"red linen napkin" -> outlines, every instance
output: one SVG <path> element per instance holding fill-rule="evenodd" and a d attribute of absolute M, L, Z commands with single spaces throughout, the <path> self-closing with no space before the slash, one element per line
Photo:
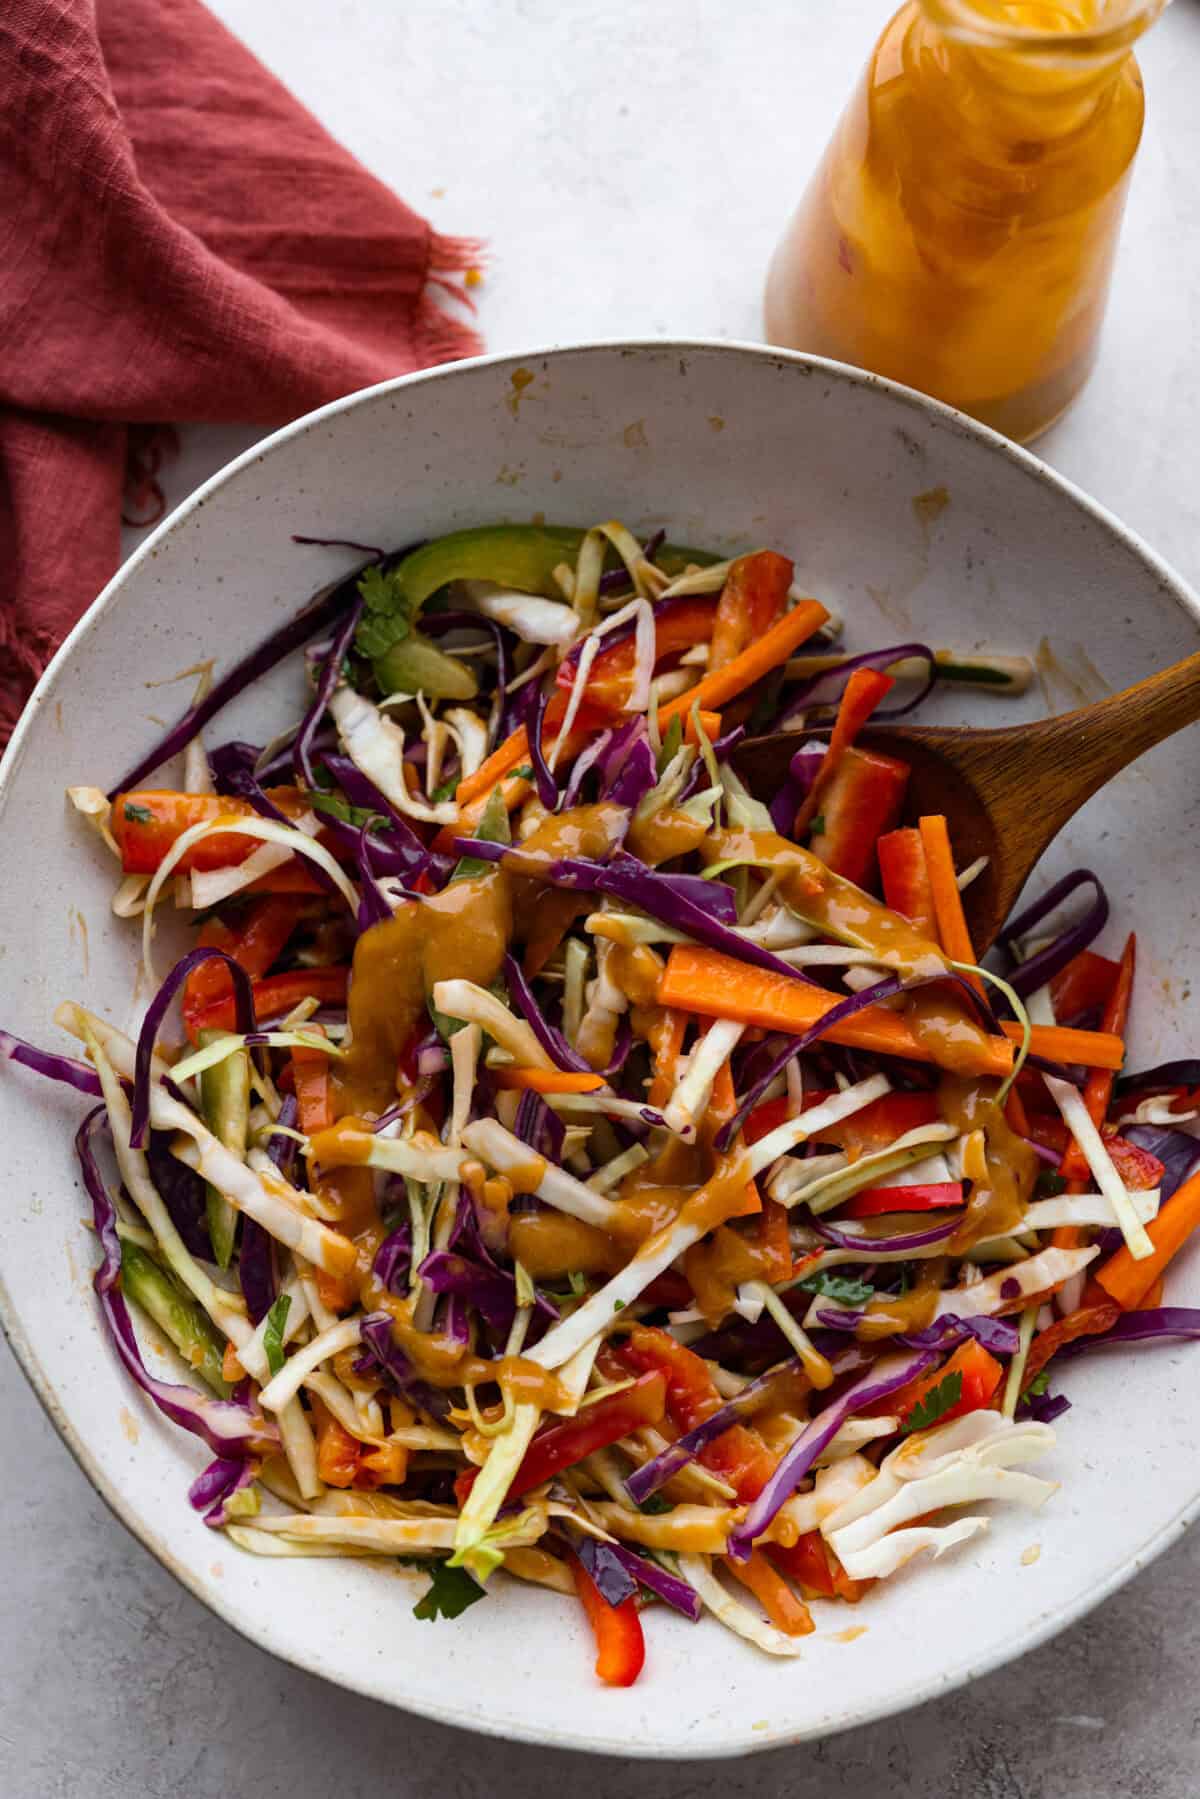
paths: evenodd
<path fill-rule="evenodd" d="M 477 336 L 433 303 L 434 285 L 463 296 L 447 278 L 479 257 L 476 242 L 442 237 L 356 162 L 197 0 L 5 0 L 0 9 L 0 748 L 35 680 L 62 636 L 116 569 L 126 457 L 159 421 L 227 421 L 277 425 L 337 396 L 396 374 L 479 350 Z"/>

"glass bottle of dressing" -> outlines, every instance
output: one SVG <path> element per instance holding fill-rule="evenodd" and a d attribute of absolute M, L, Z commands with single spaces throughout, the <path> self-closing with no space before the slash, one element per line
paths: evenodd
<path fill-rule="evenodd" d="M 1144 118 L 1143 88 L 1132 45 L 1162 10 L 1165 0 L 909 0 L 887 25 L 772 263 L 766 294 L 766 328 L 769 341 L 860 365 L 946 400 L 1020 441 L 1034 438 L 1068 408 L 1094 362 L 1127 185 Z"/>

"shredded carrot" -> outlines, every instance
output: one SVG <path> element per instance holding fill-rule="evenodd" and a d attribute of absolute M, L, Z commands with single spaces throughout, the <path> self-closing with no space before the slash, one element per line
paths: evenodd
<path fill-rule="evenodd" d="M 689 945 L 675 945 L 671 951 L 658 995 L 661 1004 L 798 1034 L 818 1023 L 838 1002 L 837 996 L 806 982 L 742 963 L 718 952 Z M 831 1027 L 828 1041 L 920 1061 L 931 1061 L 930 1053 L 920 1045 L 903 1016 L 871 1005 Z M 987 1061 L 980 1073 L 1004 1076 L 1012 1067 L 1012 1046 L 999 1039 L 988 1039 Z"/>
<path fill-rule="evenodd" d="M 730 1558 L 724 1558 L 724 1567 L 754 1594 L 773 1625 L 788 1635 L 797 1636 L 811 1633 L 815 1628 L 808 1606 L 797 1597 L 790 1585 L 773 1566 L 761 1550 L 752 1550 L 746 1562 L 737 1562 Z"/>
<path fill-rule="evenodd" d="M 975 964 L 976 958 L 966 922 L 955 872 L 946 820 L 943 815 L 930 815 L 919 819 L 919 831 L 927 865 L 940 943 L 948 957 L 962 963 Z M 968 974 L 967 978 L 981 997 L 985 991 L 978 976 Z"/>
<path fill-rule="evenodd" d="M 785 660 L 799 644 L 807 640 L 828 618 L 827 610 L 814 599 L 804 599 L 758 639 L 721 668 L 705 675 L 697 686 L 661 707 L 658 715 L 660 728 L 665 728 L 676 715 L 686 715 L 697 702 L 702 710 L 718 710 Z"/>
<path fill-rule="evenodd" d="M 710 742 L 715 742 L 721 732 L 721 715 L 719 711 L 701 709 L 699 713 L 699 722 Z M 699 740 L 694 714 L 690 710 L 686 716 L 683 739 L 685 743 L 698 746 Z"/>
<path fill-rule="evenodd" d="M 312 1421 L 315 1431 L 317 1450 L 317 1471 L 322 1481 L 334 1487 L 347 1488 L 354 1484 L 361 1454 L 360 1444 L 346 1430 L 320 1399 L 313 1395 L 310 1399 Z"/>
<path fill-rule="evenodd" d="M 735 1114 L 737 1103 L 730 1065 L 727 1060 L 721 1067 L 713 1083 L 705 1125 L 710 1138 L 720 1126 Z M 756 1182 L 752 1180 L 747 1183 L 744 1203 L 729 1216 L 742 1217 L 759 1214 L 762 1210 L 762 1201 Z"/>
<path fill-rule="evenodd" d="M 1127 1246 L 1123 1246 L 1096 1272 L 1096 1279 L 1108 1294 L 1125 1310 L 1137 1309 L 1169 1263 L 1200 1223 L 1200 1171 L 1181 1185 L 1145 1228 L 1155 1248 L 1153 1255 L 1140 1261 L 1134 1260 Z"/>
<path fill-rule="evenodd" d="M 763 1203 L 757 1244 L 765 1259 L 764 1278 L 773 1285 L 790 1278 L 792 1263 L 787 1208 L 777 1201 L 768 1198 Z"/>
<path fill-rule="evenodd" d="M 298 1108 L 298 1128 L 308 1136 L 333 1124 L 333 1105 L 329 1055 L 319 1049 L 305 1045 L 295 1045 L 291 1055 L 294 1091 Z M 319 1031 L 320 1027 L 309 1025 L 307 1029 Z"/>
<path fill-rule="evenodd" d="M 793 834 L 799 837 L 818 814 L 823 797 L 846 752 L 877 706 L 895 684 L 894 677 L 866 668 L 854 670 L 843 690 L 830 740 L 812 786 L 796 815 Z"/>
<path fill-rule="evenodd" d="M 512 1090 L 528 1090 L 540 1094 L 586 1094 L 602 1089 L 606 1083 L 600 1074 L 548 1070 L 527 1066 L 509 1066 L 491 1070 L 496 1086 Z"/>
<path fill-rule="evenodd" d="M 1130 933 L 1123 950 L 1116 980 L 1102 1017 L 1101 1029 L 1124 1037 L 1127 1022 L 1136 964 L 1136 937 Z M 1089 1074 L 1083 1090 L 1084 1103 L 1094 1124 L 1099 1128 L 1107 1114 L 1111 1100 L 1114 1081 L 1113 1071 L 1093 1070 Z M 1072 1140 L 1064 1154 L 1059 1171 L 1068 1181 L 1087 1179 L 1090 1175 L 1089 1166 L 1077 1144 Z"/>
<path fill-rule="evenodd" d="M 712 1017 L 731 1018 L 768 1029 L 798 1034 L 812 1027 L 838 1002 L 837 997 L 808 983 L 750 965 L 714 951 L 690 945 L 673 946 L 658 992 L 659 1003 Z M 827 1034 L 830 1042 L 920 1061 L 931 1061 L 901 1015 L 871 1005 L 833 1026 Z M 1109 1034 L 1046 1026 L 1032 1027 L 1032 1051 L 1049 1060 L 1116 1069 L 1121 1066 L 1124 1046 L 1120 1038 Z M 1012 1044 L 1022 1041 L 1022 1028 L 1016 1021 L 1001 1021 L 1004 1039 L 988 1038 L 987 1059 L 979 1074 L 1004 1076 L 1012 1067 Z"/>
<path fill-rule="evenodd" d="M 1124 1058 L 1124 1041 L 1120 1036 L 1102 1031 L 1087 1031 L 1058 1026 L 1034 1025 L 1031 1030 L 1031 1052 L 1044 1059 L 1064 1063 L 1075 1063 L 1086 1067 L 1116 1071 L 1121 1068 Z M 1001 1021 L 1001 1027 L 1006 1037 L 1017 1043 L 1022 1040 L 1022 1027 L 1015 1021 Z"/>

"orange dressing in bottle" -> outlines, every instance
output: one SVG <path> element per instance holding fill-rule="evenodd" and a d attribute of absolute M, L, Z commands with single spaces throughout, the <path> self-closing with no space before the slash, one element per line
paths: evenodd
<path fill-rule="evenodd" d="M 766 330 L 771 342 L 856 364 L 932 394 L 1022 442 L 1039 435 L 1067 408 L 1086 380 L 1095 358 L 1128 180 L 1142 130 L 1144 89 L 1131 45 L 1163 9 L 1164 0 L 909 0 L 887 25 L 773 261 L 766 293 Z"/>

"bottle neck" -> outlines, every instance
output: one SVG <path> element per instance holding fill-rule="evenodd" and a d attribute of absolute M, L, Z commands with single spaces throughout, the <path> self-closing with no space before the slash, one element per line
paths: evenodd
<path fill-rule="evenodd" d="M 971 123 L 1015 144 L 1037 145 L 1085 129 L 1124 72 L 1137 37 L 1153 22 L 1167 0 L 1131 0 L 1116 16 L 1099 0 L 965 0 L 913 0 L 913 20 L 905 53 L 910 75 L 929 87 L 941 89 L 941 98 L 970 129 Z"/>

